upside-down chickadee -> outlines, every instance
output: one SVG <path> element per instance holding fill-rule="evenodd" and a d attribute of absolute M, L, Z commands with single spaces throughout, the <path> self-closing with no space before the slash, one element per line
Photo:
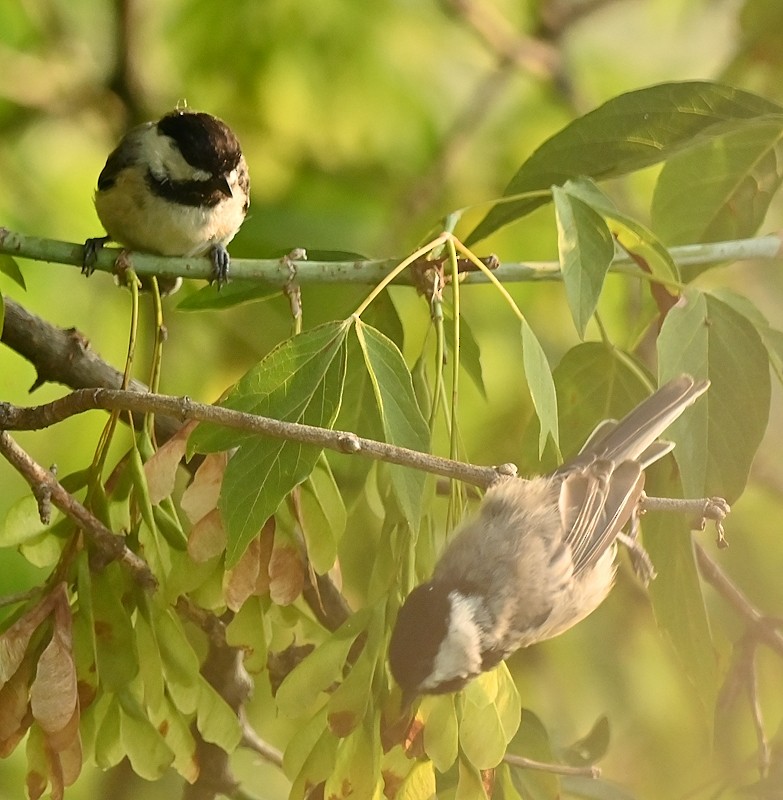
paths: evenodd
<path fill-rule="evenodd" d="M 95 200 L 96 211 L 108 235 L 86 241 L 83 272 L 90 274 L 98 249 L 111 239 L 129 249 L 166 256 L 194 256 L 209 253 L 214 267 L 214 277 L 220 286 L 228 279 L 229 259 L 226 247 L 241 226 L 249 206 L 249 173 L 239 142 L 230 128 L 221 120 L 206 113 L 175 109 L 156 122 L 147 122 L 129 130 L 111 154 L 99 176 Z"/>
<path fill-rule="evenodd" d="M 413 589 L 400 610 L 390 642 L 389 659 L 392 674 L 402 690 L 405 704 L 417 695 L 455 692 L 481 673 L 491 669 L 518 649 L 561 634 L 595 610 L 608 594 L 614 581 L 616 539 L 637 508 L 645 481 L 643 469 L 670 451 L 674 443 L 657 440 L 660 434 L 709 387 L 709 382 L 683 375 L 666 383 L 619 422 L 606 419 L 592 434 L 578 455 L 549 475 L 529 479 L 509 478 L 496 483 L 487 491 L 477 515 L 460 529 L 440 557 L 431 580 Z"/>

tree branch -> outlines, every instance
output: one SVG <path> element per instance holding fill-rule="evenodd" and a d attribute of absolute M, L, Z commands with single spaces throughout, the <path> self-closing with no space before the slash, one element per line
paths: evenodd
<path fill-rule="evenodd" d="M 765 644 L 783 658 L 783 636 L 771 622 L 768 617 L 756 608 L 698 543 L 694 543 L 696 560 L 700 573 L 734 609 L 739 616 L 744 620 L 757 639 Z"/>
<path fill-rule="evenodd" d="M 106 362 L 92 349 L 86 337 L 74 328 L 62 329 L 31 313 L 9 297 L 4 297 L 5 317 L 0 341 L 32 363 L 37 376 L 29 391 L 33 391 L 46 382 L 61 383 L 73 389 L 98 387 L 121 388 L 124 374 Z M 159 442 L 166 441 L 178 430 L 179 424 L 170 418 L 156 419 L 156 434 Z M 136 380 L 130 380 L 129 389 L 138 392 L 147 392 L 149 387 Z M 142 428 L 142 419 L 139 415 L 134 421 L 138 430 Z"/>
<path fill-rule="evenodd" d="M 556 774 L 587 777 L 595 779 L 599 778 L 601 773 L 599 768 L 593 765 L 583 766 L 578 766 L 555 763 L 543 762 L 512 754 L 507 753 L 502 760 L 511 765 L 525 769 L 531 769 Z"/>
<path fill-rule="evenodd" d="M 282 288 L 290 279 L 290 264 L 295 264 L 297 280 L 300 284 L 327 283 L 357 283 L 375 285 L 400 263 L 400 259 L 357 260 L 344 262 L 330 261 L 292 261 L 285 259 L 234 259 L 231 263 L 232 279 L 259 280 Z M 713 243 L 685 245 L 668 249 L 671 257 L 681 267 L 754 259 L 775 259 L 781 256 L 781 235 L 771 234 L 762 237 Z M 37 260 L 82 267 L 84 245 L 28 236 L 0 227 L 0 253 Z M 126 255 L 126 264 L 138 274 L 211 280 L 213 267 L 208 257 L 165 257 L 133 252 Z M 502 281 L 561 280 L 559 262 L 508 262 L 501 264 L 494 274 Z M 116 260 L 122 251 L 112 248 L 103 248 L 98 252 L 95 270 L 114 273 Z M 640 276 L 644 274 L 628 255 L 617 255 L 611 264 L 614 271 L 632 271 Z M 468 272 L 463 279 L 469 283 L 485 283 L 489 280 L 482 272 Z M 395 283 L 413 285 L 416 278 L 408 271 L 395 278 Z"/>
<path fill-rule="evenodd" d="M 63 487 L 56 479 L 53 474 L 36 463 L 10 436 L 5 430 L 0 435 L 0 452 L 25 479 L 36 494 L 44 489 L 49 495 L 53 504 L 74 521 L 77 525 L 105 556 L 112 560 L 118 560 L 130 571 L 136 581 L 145 588 L 153 591 L 157 586 L 157 581 L 144 560 L 130 550 L 125 544 L 123 537 L 117 535 L 107 528 L 67 491 Z"/>
<path fill-rule="evenodd" d="M 0 430 L 40 430 L 77 414 L 96 409 L 133 411 L 166 415 L 180 421 L 197 420 L 247 432 L 324 448 L 347 454 L 361 453 L 370 458 L 410 467 L 481 486 L 487 486 L 510 471 L 507 467 L 483 467 L 460 462 L 357 436 L 353 433 L 330 430 L 294 422 L 287 422 L 193 401 L 189 398 L 119 390 L 97 388 L 77 390 L 62 398 L 40 406 L 24 408 L 0 402 Z"/>

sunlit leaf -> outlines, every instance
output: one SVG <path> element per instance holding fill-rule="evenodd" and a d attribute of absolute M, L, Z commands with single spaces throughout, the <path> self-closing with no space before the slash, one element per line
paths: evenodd
<path fill-rule="evenodd" d="M 175 756 L 157 729 L 142 712 L 140 708 L 134 707 L 125 693 L 122 693 L 119 717 L 120 738 L 128 759 L 134 771 L 141 777 L 151 781 L 158 780 L 172 763 Z"/>
<path fill-rule="evenodd" d="M 559 432 L 556 391 L 548 361 L 541 345 L 528 323 L 523 319 L 521 325 L 523 352 L 523 362 L 528 386 L 540 425 L 539 436 L 539 457 L 543 451 L 550 435 L 555 446 L 559 448 Z"/>
<path fill-rule="evenodd" d="M 197 709 L 197 722 L 198 728 L 204 740 L 216 744 L 228 753 L 234 752 L 242 737 L 242 731 L 236 712 L 232 710 L 226 701 L 203 677 L 199 675 L 199 685 L 200 691 Z"/>
<path fill-rule="evenodd" d="M 310 710 L 321 692 L 342 678 L 342 668 L 355 639 L 361 633 L 368 621 L 369 609 L 365 609 L 356 613 L 333 634 L 324 641 L 286 676 L 278 690 L 276 700 L 280 713 L 287 717 L 298 717 Z"/>
<path fill-rule="evenodd" d="M 767 425 L 770 403 L 769 359 L 758 332 L 747 318 L 713 295 L 692 290 L 687 292 L 667 316 L 658 339 L 659 369 L 661 383 L 683 372 L 710 379 L 712 385 L 706 395 L 668 429 L 667 436 L 677 443 L 674 453 L 682 473 L 683 491 L 689 497 L 722 496 L 732 503 L 744 489 L 752 461 Z"/>
<path fill-rule="evenodd" d="M 596 308 L 607 272 L 614 255 L 614 242 L 603 218 L 587 204 L 564 189 L 553 187 L 552 192 L 554 201 L 558 238 L 558 249 L 566 295 L 579 337 L 584 338 L 585 329 Z"/>
<path fill-rule="evenodd" d="M 424 732 L 424 750 L 432 761 L 439 772 L 444 773 L 455 763 L 458 753 L 458 728 L 454 694 L 449 695 L 428 696 L 423 699 L 419 711 L 423 718 Z"/>
<path fill-rule="evenodd" d="M 356 320 L 356 332 L 373 386 L 386 441 L 393 444 L 424 452 L 429 452 L 429 429 L 422 415 L 415 397 L 410 373 L 398 348 L 390 339 L 360 320 Z M 391 465 L 389 469 L 391 477 L 400 506 L 411 527 L 416 528 L 420 520 L 425 477 L 422 472 L 406 467 Z"/>
<path fill-rule="evenodd" d="M 324 789 L 324 797 L 336 800 L 346 800 L 360 797 L 369 799 L 375 797 L 381 779 L 380 772 L 380 746 L 377 725 L 363 725 L 357 728 L 339 743 L 333 769 L 327 778 Z"/>
<path fill-rule="evenodd" d="M 309 478 L 301 485 L 299 498 L 302 529 L 307 547 L 307 555 L 314 570 L 320 574 L 324 574 L 334 565 L 337 555 L 337 544 L 345 529 L 347 518 L 345 506 L 343 499 L 326 458 L 322 454 Z"/>
<path fill-rule="evenodd" d="M 747 121 L 723 135 L 700 142 L 686 152 L 676 154 L 667 161 L 659 176 L 653 198 L 651 212 L 654 227 L 669 245 L 685 244 L 747 238 L 755 234 L 765 217 L 770 203 L 783 181 L 783 113 Z"/>
<path fill-rule="evenodd" d="M 600 180 L 618 176 L 658 163 L 702 139 L 723 135 L 734 127 L 741 127 L 743 121 L 781 112 L 780 107 L 758 96 L 727 86 L 701 81 L 656 85 L 620 95 L 572 122 L 541 145 L 521 167 L 504 191 L 504 196 L 533 193 L 529 196 L 495 205 L 465 241 L 469 245 L 486 237 L 499 228 L 531 212 L 549 200 L 548 188 L 554 185 L 563 185 L 567 180 L 585 176 Z"/>

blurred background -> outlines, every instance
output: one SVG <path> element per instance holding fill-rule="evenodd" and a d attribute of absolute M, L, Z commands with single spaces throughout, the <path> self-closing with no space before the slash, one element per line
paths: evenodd
<path fill-rule="evenodd" d="M 783 7 L 778 0 L 384 0 L 369 3 L 236 0 L 4 0 L 0 4 L 0 225 L 26 234 L 77 242 L 103 234 L 91 198 L 105 158 L 127 128 L 183 104 L 224 118 L 242 142 L 253 182 L 250 215 L 229 249 L 234 257 L 275 257 L 294 249 L 348 251 L 371 257 L 403 256 L 427 238 L 447 212 L 497 197 L 526 156 L 570 120 L 621 92 L 664 81 L 703 78 L 728 82 L 783 103 Z M 518 655 L 513 663 L 525 707 L 533 709 L 554 736 L 566 743 L 584 735 L 601 714 L 609 715 L 612 740 L 602 771 L 640 797 L 716 797 L 720 789 L 710 748 L 712 709 L 704 709 L 657 630 L 645 595 L 630 578 L 590 620 L 564 637 Z M 198 286 L 188 286 L 166 302 L 167 339 L 161 391 L 210 402 L 292 330 L 287 299 L 278 296 L 226 312 L 184 313 L 176 305 Z M 520 377 L 517 323 L 489 287 L 472 287 L 463 293 L 463 311 L 481 347 L 487 400 L 465 380 L 461 424 L 467 453 L 473 462 L 535 464 L 521 444 L 530 413 Z M 766 614 L 783 615 L 780 458 L 782 410 L 777 386 L 771 424 L 751 484 L 729 520 L 730 550 L 719 555 L 720 563 Z M 27 292 L 0 274 L 1 292 L 58 326 L 78 328 L 102 357 L 121 369 L 127 344 L 130 300 L 104 273 L 85 280 L 74 267 L 21 261 Z M 18 434 L 18 441 L 36 458 L 65 474 L 88 465 L 104 419 L 97 413 L 72 419 L 46 434 Z M 577 340 L 559 284 L 514 285 L 512 292 L 555 363 Z M 556 234 L 550 207 L 482 242 L 478 252 L 514 261 L 556 258 Z M 703 282 L 732 286 L 751 296 L 778 329 L 783 327 L 780 263 L 731 265 L 706 275 Z M 49 384 L 28 395 L 35 376 L 28 362 L 0 347 L 0 400 L 23 404 L 58 398 L 64 389 Z M 350 314 L 369 289 L 362 287 L 304 287 L 304 326 Z M 88 768 L 70 797 L 116 797 L 132 785 L 135 798 L 169 797 L 176 780 L 158 787 L 99 775 Z M 427 304 L 410 289 L 400 287 L 391 296 L 406 327 L 405 354 L 418 354 L 428 321 Z M 632 316 L 620 278 L 609 279 L 602 309 L 618 345 L 629 345 Z M 779 662 L 761 650 L 760 692 L 771 733 L 783 715 Z M 609 187 L 625 212 L 646 219 L 654 169 Z M 0 550 L 0 595 L 21 590 L 40 580 L 34 568 L 13 551 Z M 724 602 L 706 592 L 723 666 L 740 629 Z M 0 462 L 0 517 L 27 488 L 11 468 Z M 0 789 L 23 785 L 23 757 L 0 762 Z M 143 380 L 152 324 L 146 306 L 136 376 Z M 731 721 L 746 738 L 752 740 L 750 715 L 738 713 Z M 240 774 L 266 769 L 246 754 L 238 758 Z M 777 202 L 763 231 L 782 228 Z M 287 784 L 270 769 L 270 798 Z"/>

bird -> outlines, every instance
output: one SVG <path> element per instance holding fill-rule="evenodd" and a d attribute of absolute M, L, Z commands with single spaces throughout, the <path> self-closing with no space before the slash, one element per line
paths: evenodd
<path fill-rule="evenodd" d="M 99 176 L 94 199 L 96 211 L 107 235 L 85 241 L 82 272 L 89 276 L 93 270 L 98 250 L 111 240 L 128 249 L 166 256 L 193 256 L 209 254 L 213 265 L 213 277 L 219 288 L 228 280 L 230 259 L 226 248 L 244 221 L 250 203 L 250 185 L 248 168 L 237 137 L 224 121 L 208 113 L 176 108 L 156 121 L 146 122 L 129 130 L 110 154 Z"/>
<path fill-rule="evenodd" d="M 599 424 L 577 456 L 544 477 L 500 479 L 487 490 L 477 514 L 457 531 L 438 560 L 431 579 L 413 589 L 400 608 L 391 634 L 388 657 L 391 674 L 402 691 L 403 705 L 408 707 L 418 695 L 457 692 L 483 672 L 490 670 L 518 650 L 558 635 L 580 622 L 601 604 L 614 584 L 617 538 L 635 513 L 643 491 L 645 468 L 668 453 L 675 445 L 657 437 L 709 388 L 709 381 L 683 374 L 667 382 L 618 422 L 610 419 Z"/>

